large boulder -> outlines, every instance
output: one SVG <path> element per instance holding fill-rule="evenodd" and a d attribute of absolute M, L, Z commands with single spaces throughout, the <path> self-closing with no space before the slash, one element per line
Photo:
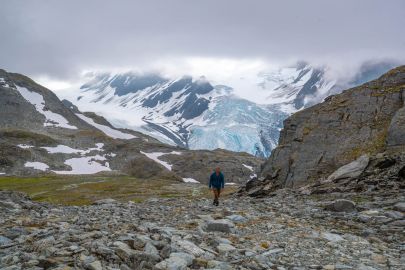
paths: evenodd
<path fill-rule="evenodd" d="M 333 181 L 341 179 L 350 178 L 355 178 L 361 175 L 369 163 L 369 159 L 368 155 L 363 155 L 359 157 L 359 158 L 352 162 L 348 164 L 343 166 L 338 169 L 328 177 L 328 181 Z"/>

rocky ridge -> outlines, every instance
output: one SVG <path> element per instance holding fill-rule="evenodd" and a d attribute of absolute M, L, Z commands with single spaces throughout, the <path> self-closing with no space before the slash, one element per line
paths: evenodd
<path fill-rule="evenodd" d="M 244 183 L 258 168 L 262 160 L 245 153 L 236 153 L 224 150 L 204 151 L 191 151 L 187 149 L 164 144 L 151 137 L 135 131 L 115 128 L 106 119 L 93 113 L 83 113 L 74 105 L 66 101 L 62 102 L 53 92 L 45 88 L 23 75 L 0 70 L 0 174 L 23 176 L 58 173 L 59 174 L 82 174 L 99 172 L 110 174 L 121 174 L 144 178 L 158 177 L 176 179 L 181 181 L 185 178 L 191 178 L 202 183 L 206 183 L 209 174 L 216 165 L 223 167 L 228 176 L 229 182 Z"/>
<path fill-rule="evenodd" d="M 0 191 L 0 266 L 4 269 L 125 269 L 298 269 L 402 269 L 405 265 L 404 257 L 403 234 L 405 203 L 404 193 L 391 193 L 360 197 L 355 193 L 339 193 L 307 195 L 303 191 L 283 189 L 273 193 L 271 197 L 259 199 L 232 197 L 225 198 L 218 208 L 212 207 L 209 200 L 203 198 L 185 199 L 150 199 L 143 203 L 121 202 L 110 199 L 105 199 L 88 206 L 64 206 L 33 202 L 25 194 L 9 191 Z"/>
<path fill-rule="evenodd" d="M 373 159 L 379 159 L 380 154 L 390 159 L 395 159 L 404 152 L 405 146 L 404 104 L 405 82 L 405 66 L 401 66 L 386 73 L 378 79 L 345 91 L 338 95 L 328 97 L 324 102 L 294 114 L 284 122 L 284 128 L 281 133 L 278 147 L 273 151 L 271 156 L 262 169 L 261 175 L 267 189 L 271 189 L 283 187 L 301 187 L 328 178 L 336 169 L 353 161 L 364 154 Z"/>

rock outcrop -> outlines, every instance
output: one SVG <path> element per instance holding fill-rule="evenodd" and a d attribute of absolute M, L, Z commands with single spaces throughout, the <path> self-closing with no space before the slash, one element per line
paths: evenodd
<path fill-rule="evenodd" d="M 367 155 L 376 161 L 378 153 L 384 153 L 389 156 L 402 153 L 405 146 L 405 65 L 392 70 L 375 80 L 354 88 L 345 91 L 341 94 L 329 97 L 322 103 L 301 111 L 293 115 L 284 122 L 284 128 L 281 132 L 279 144 L 263 167 L 261 174 L 262 178 L 257 184 L 263 188 L 256 188 L 255 193 L 260 195 L 263 190 L 274 190 L 275 188 L 286 187 L 294 188 L 310 184 L 326 178 L 339 168 L 352 162 L 363 155 Z M 357 173 L 364 169 L 358 166 Z"/>

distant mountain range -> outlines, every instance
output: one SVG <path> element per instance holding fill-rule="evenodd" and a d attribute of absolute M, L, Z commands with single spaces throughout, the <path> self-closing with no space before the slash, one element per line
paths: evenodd
<path fill-rule="evenodd" d="M 267 157 L 276 146 L 284 120 L 292 113 L 323 101 L 329 95 L 339 93 L 342 89 L 359 84 L 377 77 L 395 65 L 390 63 L 381 63 L 365 64 L 359 72 L 345 82 L 329 78 L 325 74 L 327 69 L 323 67 L 315 67 L 303 61 L 292 66 L 257 74 L 255 80 L 249 83 L 248 89 L 254 99 L 242 98 L 235 93 L 239 84 L 230 82 L 215 84 L 203 76 L 198 78 L 187 76 L 179 78 L 168 78 L 155 73 L 141 74 L 131 72 L 115 74 L 111 73 L 94 73 L 82 87 L 70 93 L 68 99 L 82 111 L 93 111 L 103 116 L 116 126 L 142 132 L 167 143 L 193 149 L 213 149 L 220 148 L 234 151 L 245 152 L 261 157 Z M 263 97 L 259 103 L 256 97 Z"/>
<path fill-rule="evenodd" d="M 143 179 L 165 179 L 169 182 L 178 181 L 207 183 L 209 175 L 216 166 L 221 166 L 228 177 L 228 183 L 244 183 L 257 173 L 263 160 L 245 153 L 237 153 L 224 150 L 211 151 L 205 150 L 195 151 L 165 144 L 147 135 L 131 130 L 114 128 L 105 118 L 91 112 L 82 112 L 73 104 L 67 101 L 62 101 L 50 90 L 36 83 L 28 77 L 15 73 L 10 73 L 0 68 L 0 175 L 29 175 L 48 174 L 79 175 L 100 173 L 110 175 L 129 175 Z"/>

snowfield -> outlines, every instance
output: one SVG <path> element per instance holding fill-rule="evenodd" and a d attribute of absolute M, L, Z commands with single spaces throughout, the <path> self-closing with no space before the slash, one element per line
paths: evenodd
<path fill-rule="evenodd" d="M 170 154 L 181 155 L 181 152 L 173 151 L 168 153 L 158 152 L 147 153 L 142 151 L 139 152 L 141 153 L 149 158 L 165 167 L 167 169 L 171 171 L 172 169 L 172 165 L 171 165 L 167 162 L 160 160 L 159 157 L 161 156 Z"/>
<path fill-rule="evenodd" d="M 48 153 L 52 154 L 56 153 L 73 154 L 79 154 L 84 155 L 89 153 L 92 151 L 105 151 L 103 150 L 104 144 L 102 143 L 96 143 L 96 147 L 94 148 L 88 148 L 87 150 L 75 149 L 68 146 L 62 145 L 58 145 L 55 147 L 40 147 L 42 148 L 46 150 L 47 150 Z"/>
<path fill-rule="evenodd" d="M 47 164 L 40 162 L 26 162 L 24 165 L 24 167 L 31 168 L 33 168 L 37 170 L 45 171 L 50 168 L 49 167 Z"/>
<path fill-rule="evenodd" d="M 30 91 L 27 88 L 23 87 L 17 86 L 17 90 L 23 97 L 26 100 L 30 103 L 35 106 L 36 110 L 40 113 L 45 116 L 46 119 L 44 123 L 44 126 L 51 127 L 59 127 L 69 129 L 77 129 L 77 127 L 69 124 L 69 122 L 62 115 L 52 112 L 49 110 L 44 110 L 45 106 L 45 102 L 42 95 L 38 93 Z"/>
<path fill-rule="evenodd" d="M 69 159 L 64 162 L 65 164 L 70 166 L 73 169 L 70 171 L 52 171 L 58 174 L 74 175 L 89 174 L 94 174 L 103 171 L 111 171 L 110 167 L 108 162 L 105 162 L 105 166 L 97 161 L 104 161 L 106 160 L 105 156 L 96 155 L 94 156 L 83 157 L 77 158 L 73 158 Z"/>
<path fill-rule="evenodd" d="M 134 135 L 122 132 L 118 130 L 110 128 L 110 127 L 96 123 L 93 119 L 82 114 L 78 114 L 78 112 L 76 115 L 83 120 L 89 124 L 95 127 L 100 130 L 108 136 L 112 138 L 119 139 L 127 139 L 125 140 L 136 138 Z"/>

